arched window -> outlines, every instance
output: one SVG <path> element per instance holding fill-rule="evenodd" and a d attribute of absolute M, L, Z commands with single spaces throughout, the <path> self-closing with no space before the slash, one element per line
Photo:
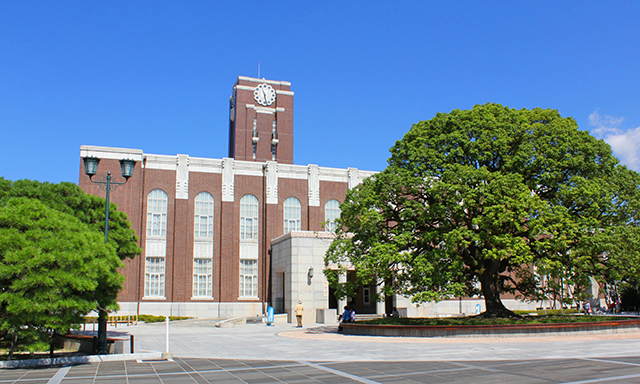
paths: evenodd
<path fill-rule="evenodd" d="M 334 199 L 330 199 L 325 205 L 325 231 L 330 232 L 334 232 L 337 227 L 335 220 L 340 217 L 340 213 L 339 202 Z"/>
<path fill-rule="evenodd" d="M 301 206 L 300 201 L 294 197 L 290 197 L 285 200 L 284 205 L 284 222 L 283 226 L 284 230 L 284 234 L 292 231 L 299 231 L 301 228 Z"/>
<path fill-rule="evenodd" d="M 159 189 L 154 189 L 149 193 L 148 197 L 147 212 L 148 210 L 147 219 L 147 236 L 155 236 L 166 237 L 167 215 L 167 194 L 163 191 Z"/>
<path fill-rule="evenodd" d="M 242 197 L 240 204 L 240 240 L 258 240 L 258 199 L 252 195 L 246 195 Z"/>
<path fill-rule="evenodd" d="M 207 192 L 201 192 L 195 197 L 194 218 L 194 238 L 213 238 L 213 225 L 214 203 L 213 196 Z"/>
<path fill-rule="evenodd" d="M 168 203 L 167 194 L 163 191 L 159 189 L 154 189 L 148 194 L 147 203 L 147 237 L 145 245 L 145 297 L 164 297 L 165 279 L 167 210 Z"/>
<path fill-rule="evenodd" d="M 193 297 L 212 297 L 212 274 L 213 252 L 214 208 L 214 200 L 212 195 L 207 192 L 201 192 L 195 197 L 194 214 L 194 243 L 193 284 Z"/>

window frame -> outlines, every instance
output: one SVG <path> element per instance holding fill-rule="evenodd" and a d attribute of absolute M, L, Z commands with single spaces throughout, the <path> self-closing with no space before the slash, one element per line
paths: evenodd
<path fill-rule="evenodd" d="M 341 203 L 336 199 L 329 199 L 325 204 L 325 232 L 333 232 L 337 229 L 337 225 L 335 222 L 336 219 L 340 217 L 341 212 L 339 207 Z M 329 207 L 329 203 L 336 202 L 338 206 L 334 207 Z M 337 210 L 337 217 L 335 214 Z M 330 214 L 331 211 L 333 214 Z"/>
<path fill-rule="evenodd" d="M 284 201 L 283 206 L 283 234 L 285 234 L 294 231 L 300 231 L 301 229 L 302 208 L 301 205 L 300 200 L 293 196 L 290 196 Z"/>

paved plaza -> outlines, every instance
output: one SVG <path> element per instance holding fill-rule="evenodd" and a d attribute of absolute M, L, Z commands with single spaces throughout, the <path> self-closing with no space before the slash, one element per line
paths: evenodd
<path fill-rule="evenodd" d="M 640 383 L 640 333 L 600 335 L 491 338 L 401 338 L 339 335 L 334 327 L 313 324 L 299 330 L 287 323 L 270 326 L 259 324 L 237 325 L 231 328 L 216 328 L 213 321 L 184 321 L 170 324 L 170 350 L 175 356 L 169 360 L 158 359 L 156 353 L 130 360 L 106 361 L 45 368 L 17 368 L 0 370 L 0 384 L 13 383 L 499 383 Z M 165 348 L 165 324 L 140 324 L 136 326 L 110 328 L 110 336 L 135 335 L 136 352 L 162 352 Z"/>

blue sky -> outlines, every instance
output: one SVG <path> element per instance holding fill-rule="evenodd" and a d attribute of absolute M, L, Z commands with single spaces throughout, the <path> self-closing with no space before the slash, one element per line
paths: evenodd
<path fill-rule="evenodd" d="M 228 155 L 228 99 L 237 76 L 257 77 L 260 64 L 260 77 L 291 82 L 295 93 L 294 124 L 294 163 L 380 171 L 385 167 L 389 149 L 416 122 L 432 118 L 435 114 L 493 101 L 514 108 L 552 108 L 577 120 L 579 127 L 612 144 L 615 154 L 632 169 L 640 170 L 640 1 L 551 1 L 519 2 L 441 1 L 399 2 L 353 1 L 293 2 L 265 1 L 54 1 L 2 0 L 0 10 L 0 176 L 13 180 L 24 178 L 55 182 L 78 182 L 80 145 L 98 145 L 141 149 L 146 153 L 221 158 Z"/>

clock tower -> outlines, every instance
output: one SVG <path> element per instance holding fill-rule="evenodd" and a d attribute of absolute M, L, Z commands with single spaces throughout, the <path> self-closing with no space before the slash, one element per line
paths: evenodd
<path fill-rule="evenodd" d="M 239 160 L 264 162 L 269 161 L 275 161 L 286 164 L 293 164 L 293 97 L 294 93 L 290 91 L 291 83 L 284 81 L 277 81 L 245 77 L 240 76 L 234 86 L 230 101 L 229 157 Z"/>

